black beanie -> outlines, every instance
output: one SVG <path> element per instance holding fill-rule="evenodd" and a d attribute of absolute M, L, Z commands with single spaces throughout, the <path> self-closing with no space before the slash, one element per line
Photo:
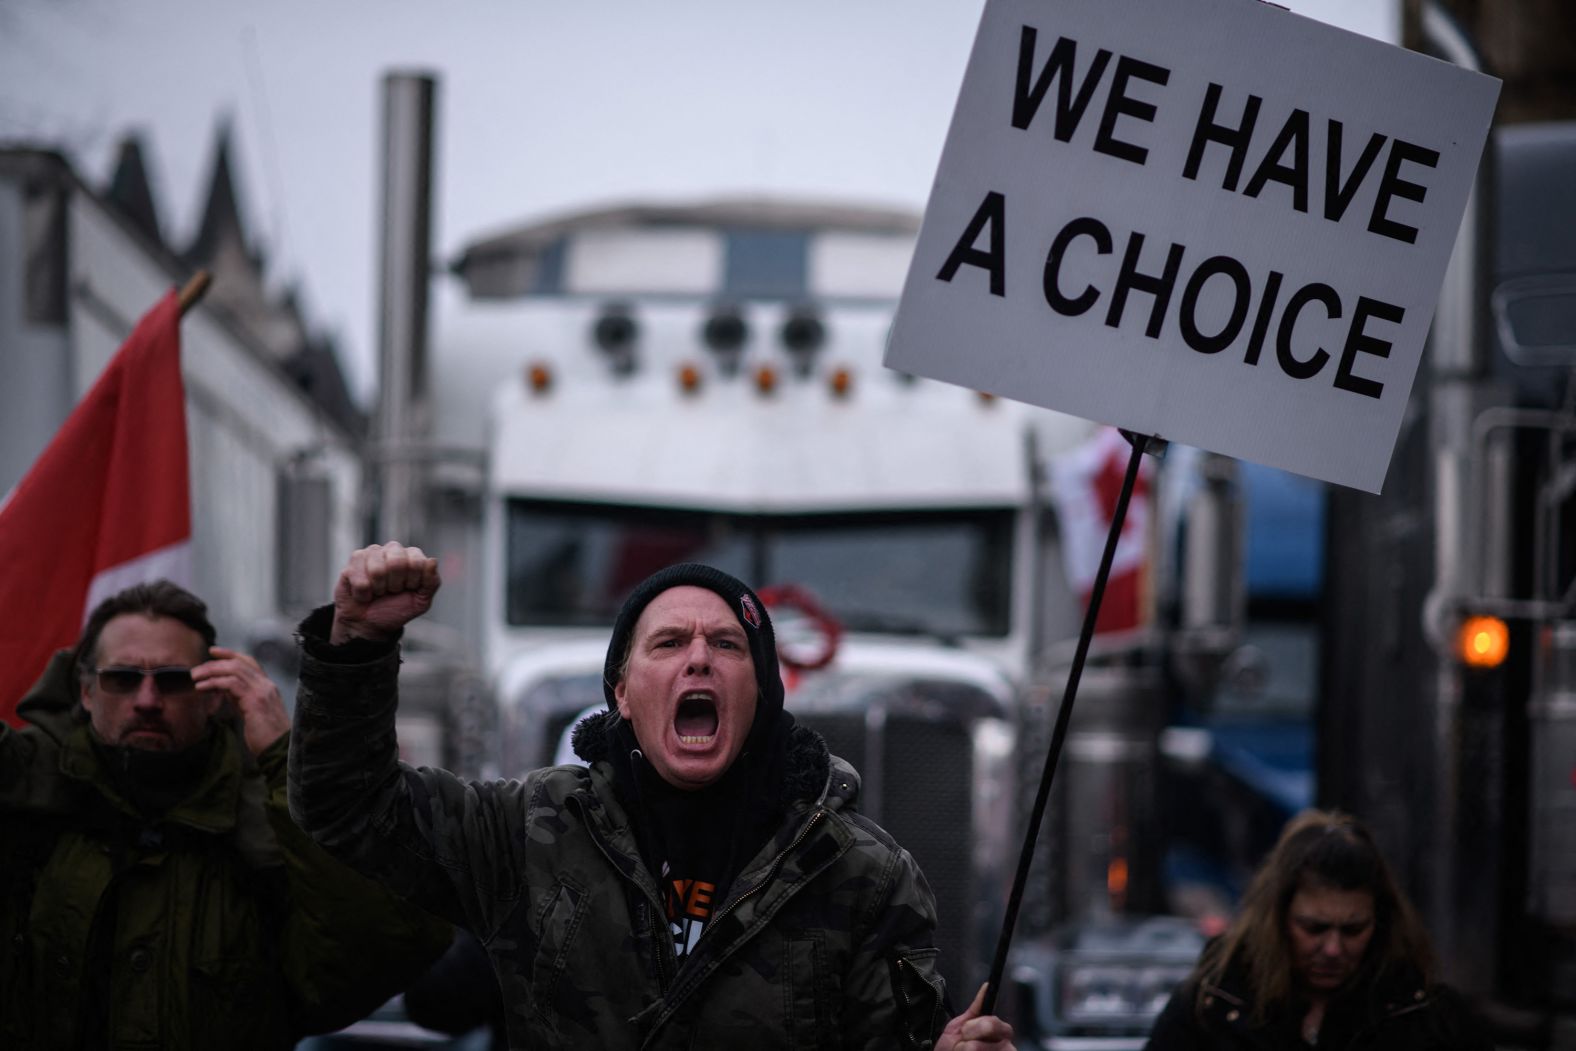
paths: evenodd
<path fill-rule="evenodd" d="M 769 732 L 783 708 L 784 695 L 773 628 L 763 603 L 747 585 L 723 571 L 699 563 L 684 563 L 661 569 L 637 585 L 623 605 L 615 621 L 604 665 L 604 692 L 608 708 L 616 711 L 617 705 L 614 689 L 637 622 L 644 608 L 662 592 L 679 586 L 695 586 L 711 590 L 722 598 L 745 630 L 759 691 L 752 736 L 759 730 Z"/>

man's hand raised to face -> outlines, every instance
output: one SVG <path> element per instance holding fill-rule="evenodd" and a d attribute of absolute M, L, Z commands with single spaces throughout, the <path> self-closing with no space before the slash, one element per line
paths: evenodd
<path fill-rule="evenodd" d="M 407 623 L 427 612 L 440 585 L 436 559 L 426 556 L 420 549 L 391 542 L 356 550 L 339 576 L 334 593 L 334 619 L 329 641 L 336 645 L 357 638 L 385 641 L 395 638 Z"/>
<path fill-rule="evenodd" d="M 209 648 L 211 659 L 193 668 L 191 675 L 198 691 L 205 695 L 229 697 L 242 721 L 244 741 L 252 755 L 258 756 L 272 743 L 289 732 L 291 723 L 277 687 L 253 656 L 219 646 Z"/>

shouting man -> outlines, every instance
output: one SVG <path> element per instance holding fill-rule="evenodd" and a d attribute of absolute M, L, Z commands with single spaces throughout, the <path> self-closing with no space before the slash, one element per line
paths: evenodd
<path fill-rule="evenodd" d="M 533 1048 L 918 1048 L 963 1051 L 1011 1048 L 1011 1026 L 973 1006 L 950 1022 L 933 944 L 934 900 L 912 857 L 856 809 L 859 776 L 786 712 L 771 621 L 754 592 L 726 573 L 694 563 L 666 568 L 635 587 L 616 619 L 604 666 L 607 713 L 584 720 L 576 730 L 576 748 L 588 764 L 534 770 L 521 781 L 470 784 L 448 773 L 399 765 L 393 736 L 399 637 L 404 625 L 427 610 L 439 585 L 436 563 L 418 550 L 393 543 L 356 551 L 337 582 L 333 603 L 302 624 L 303 664 L 291 758 L 291 797 L 295 815 L 319 842 L 413 901 L 472 930 L 485 945 L 503 992 L 511 1046 Z"/>

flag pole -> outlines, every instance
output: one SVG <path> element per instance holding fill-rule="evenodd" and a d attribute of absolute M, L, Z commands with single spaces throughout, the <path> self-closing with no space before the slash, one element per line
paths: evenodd
<path fill-rule="evenodd" d="M 982 1014 L 993 1014 L 1011 940 L 1060 753 L 1066 736 L 1073 706 L 1108 579 L 1143 455 L 1150 442 L 1163 443 L 1148 436 L 1123 431 L 1132 447 L 1121 490 L 1115 506 L 1100 564 L 1092 587 L 1084 620 L 1043 768 L 1042 776 L 1030 816 L 1012 890 L 1009 896 L 991 969 Z"/>
<path fill-rule="evenodd" d="M 211 284 L 211 273 L 205 269 L 198 269 L 188 280 L 178 293 L 178 304 L 180 313 L 182 317 L 203 298 Z"/>

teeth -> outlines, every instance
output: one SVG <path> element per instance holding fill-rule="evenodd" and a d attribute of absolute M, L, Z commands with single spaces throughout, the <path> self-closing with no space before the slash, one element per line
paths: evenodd
<path fill-rule="evenodd" d="M 715 741 L 720 727 L 720 714 L 717 699 L 710 691 L 696 689 L 683 693 L 679 699 L 673 722 L 675 735 L 683 745 L 693 747 L 708 747 Z"/>

